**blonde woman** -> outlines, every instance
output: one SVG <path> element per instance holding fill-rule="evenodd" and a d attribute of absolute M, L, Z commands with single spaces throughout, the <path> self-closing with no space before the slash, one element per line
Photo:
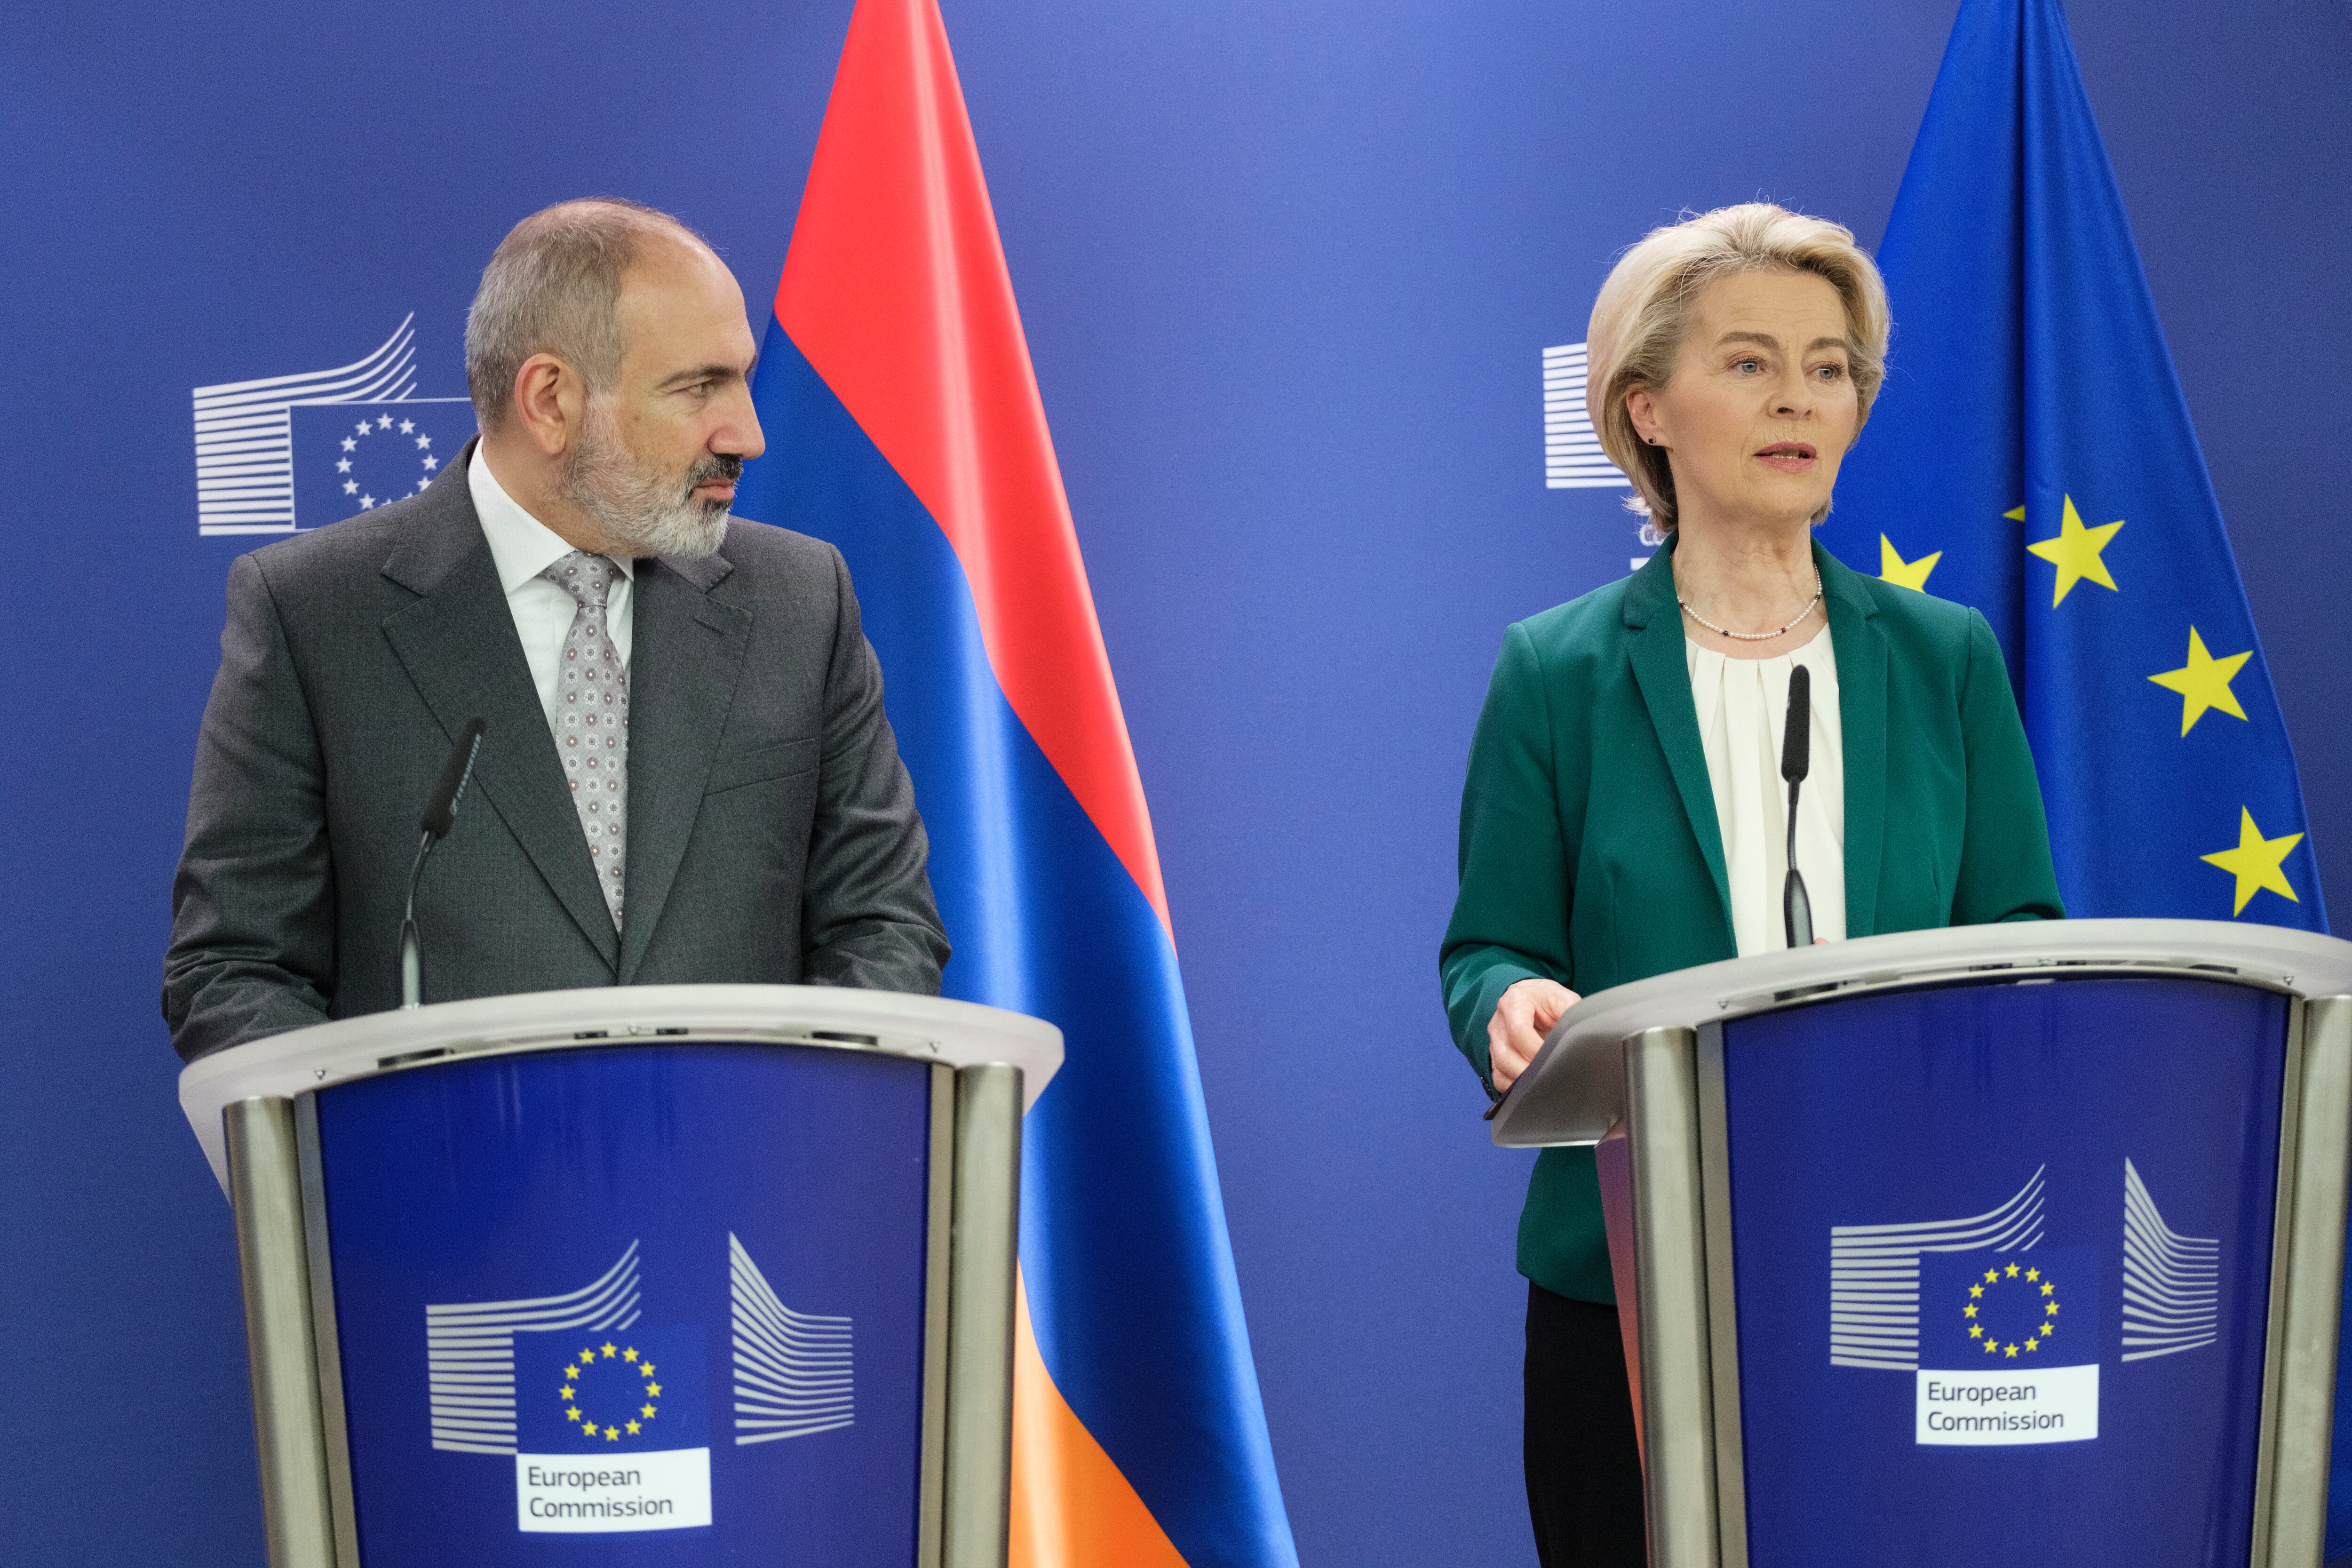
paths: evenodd
<path fill-rule="evenodd" d="M 1811 768 L 1795 834 L 1818 936 L 1826 939 L 2062 914 L 2034 769 L 1994 636 L 1977 612 L 1852 573 L 1811 540 L 1882 379 L 1889 316 L 1878 271 L 1841 225 L 1751 203 L 1657 229 L 1622 256 L 1599 296 L 1589 330 L 1589 401 L 1606 451 L 1633 481 L 1665 543 L 1634 575 L 1508 627 L 1473 744 L 1460 821 L 1458 898 L 1441 952 L 1443 992 L 1456 1041 L 1494 1096 L 1505 1091 L 1578 996 L 1664 972 L 1780 947 L 1786 824 L 1777 762 L 1791 669 L 1806 666 L 1811 688 Z M 1590 1149 L 1550 1149 L 1538 1159 L 1519 1226 L 1518 1268 L 1528 1278 L 1524 1461 L 1531 1516 L 1545 1568 L 1644 1563 L 1639 1469 L 1596 1179 Z"/>

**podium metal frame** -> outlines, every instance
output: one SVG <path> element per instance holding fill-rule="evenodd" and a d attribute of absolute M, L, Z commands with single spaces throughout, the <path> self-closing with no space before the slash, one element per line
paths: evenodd
<path fill-rule="evenodd" d="M 1653 1568 L 1747 1568 L 1748 1561 L 1722 1026 L 1789 1005 L 1969 982 L 2163 976 L 2250 985 L 2290 997 L 2251 1560 L 2253 1568 L 2308 1568 L 2322 1559 L 2352 1151 L 2352 942 L 2275 928 L 2171 921 L 2078 921 L 1962 928 L 1878 937 L 1705 966 L 1596 994 L 1565 1015 L 1496 1114 L 1493 1141 L 1507 1147 L 1593 1143 L 1622 1136 L 1631 1180 L 1646 1511 Z"/>
<path fill-rule="evenodd" d="M 245 1304 L 268 1557 L 272 1568 L 361 1568 L 318 1131 L 317 1092 L 360 1079 L 509 1054 L 677 1042 L 880 1053 L 928 1062 L 931 1084 L 918 1568 L 1003 1568 L 1009 1527 L 1013 1350 L 1022 1114 L 1061 1064 L 1061 1032 L 1042 1021 L 967 1003 L 830 987 L 735 985 L 621 987 L 480 999 L 356 1018 L 291 1032 L 202 1058 L 182 1073 L 181 1103 L 233 1204 Z"/>

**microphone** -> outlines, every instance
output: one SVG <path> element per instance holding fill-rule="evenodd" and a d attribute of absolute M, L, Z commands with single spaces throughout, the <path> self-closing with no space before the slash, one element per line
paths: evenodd
<path fill-rule="evenodd" d="M 468 720 L 458 734 L 420 820 L 420 841 L 413 861 L 400 934 L 401 1009 L 414 1009 L 421 1005 L 421 959 L 419 937 L 414 912 L 416 889 L 425 858 L 436 844 L 451 831 L 487 726 L 479 716 Z"/>
<path fill-rule="evenodd" d="M 1808 893 L 1796 862 L 1797 811 L 1801 785 L 1809 772 L 1810 731 L 1810 670 L 1801 663 L 1791 669 L 1781 760 L 1781 774 L 1789 785 L 1787 822 L 1787 869 L 1784 886 L 1784 924 L 1790 948 L 1810 947 L 1814 937 Z"/>

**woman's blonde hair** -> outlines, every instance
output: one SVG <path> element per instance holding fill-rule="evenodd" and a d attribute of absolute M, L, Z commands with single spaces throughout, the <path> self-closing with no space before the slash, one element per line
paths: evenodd
<path fill-rule="evenodd" d="M 1885 289 L 1877 268 L 1844 226 L 1761 202 L 1727 206 L 1655 229 L 1620 258 L 1596 300 L 1589 325 L 1587 404 L 1606 455 L 1633 482 L 1658 531 L 1675 527 L 1675 489 L 1666 452 L 1641 440 L 1625 404 L 1635 387 L 1663 390 L 1674 373 L 1699 296 L 1709 282 L 1725 276 L 1768 271 L 1811 273 L 1835 288 L 1846 312 L 1849 372 L 1857 394 L 1859 431 L 1882 381 L 1890 325 Z"/>

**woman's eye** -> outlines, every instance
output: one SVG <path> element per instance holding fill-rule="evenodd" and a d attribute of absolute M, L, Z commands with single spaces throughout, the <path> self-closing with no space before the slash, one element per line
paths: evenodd
<path fill-rule="evenodd" d="M 1832 363 L 1822 365 L 1817 368 L 1817 374 L 1825 381 L 1834 381 L 1843 377 L 1845 373 L 1843 366 Z"/>
<path fill-rule="evenodd" d="M 1761 362 L 1752 357 L 1734 361 L 1734 368 L 1745 374 L 1753 374 L 1761 370 Z"/>

